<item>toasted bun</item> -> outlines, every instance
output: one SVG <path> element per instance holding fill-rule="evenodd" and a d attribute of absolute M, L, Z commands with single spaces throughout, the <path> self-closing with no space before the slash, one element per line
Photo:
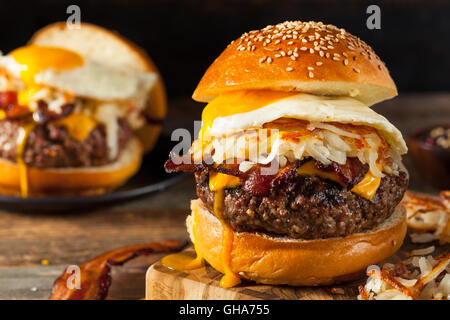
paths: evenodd
<path fill-rule="evenodd" d="M 404 206 L 399 205 L 391 217 L 376 228 L 364 233 L 355 234 L 345 237 L 316 240 L 301 240 L 279 237 L 271 237 L 263 234 L 243 232 L 235 232 L 231 255 L 231 269 L 242 277 L 259 283 L 270 284 L 284 284 L 298 286 L 321 285 L 327 285 L 338 282 L 351 280 L 362 273 L 370 265 L 375 264 L 389 257 L 400 248 L 406 233 L 406 218 Z M 223 272 L 223 267 L 221 261 L 222 235 L 222 226 L 217 218 L 209 212 L 200 200 L 192 200 L 191 205 L 192 215 L 187 218 L 187 227 L 198 254 L 202 256 L 216 270 Z"/>
<path fill-rule="evenodd" d="M 332 25 L 325 25 L 320 22 L 309 22 L 293 21 L 282 23 L 246 33 L 229 45 L 208 69 L 195 90 L 193 97 L 197 101 L 208 102 L 220 94 L 235 90 L 264 89 L 301 92 L 321 95 L 344 96 L 352 96 L 369 105 L 397 96 L 397 89 L 384 64 L 370 47 L 360 39 L 347 32 Z"/>
<path fill-rule="evenodd" d="M 155 72 L 159 74 L 155 65 L 145 51 L 133 43 L 117 33 L 89 23 L 82 23 L 80 29 L 68 29 L 66 22 L 60 22 L 49 25 L 38 31 L 34 34 L 28 44 L 59 47 L 68 49 L 95 60 L 102 61 L 103 63 L 130 68 L 137 71 L 148 72 Z M 163 121 L 166 115 L 167 104 L 164 86 L 161 76 L 158 76 L 158 80 L 156 84 L 149 93 L 148 103 L 145 111 L 150 118 Z M 152 149 L 160 133 L 162 126 L 159 122 L 152 124 L 148 124 L 136 132 L 142 143 L 146 152 Z"/>
<path fill-rule="evenodd" d="M 121 185 L 137 172 L 140 166 L 143 153 L 142 146 L 138 139 L 132 139 L 120 154 L 119 159 L 111 164 L 99 167 L 79 168 L 69 168 L 41 169 L 30 167 L 27 168 L 27 172 L 29 188 L 28 196 L 69 195 L 88 195 L 105 193 Z M 0 163 L 0 193 L 8 195 L 20 195 L 20 174 L 18 164 L 2 159 Z"/>

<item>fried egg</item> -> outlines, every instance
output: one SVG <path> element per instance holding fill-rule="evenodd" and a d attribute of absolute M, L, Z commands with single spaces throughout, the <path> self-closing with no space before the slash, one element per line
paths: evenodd
<path fill-rule="evenodd" d="M 6 56 L 0 57 L 0 67 L 16 77 L 21 79 L 25 88 L 20 92 L 19 99 L 26 101 L 43 88 L 48 87 L 56 89 L 73 96 L 84 98 L 107 101 L 132 99 L 141 96 L 146 95 L 157 79 L 156 73 L 147 73 L 112 67 L 101 62 L 83 57 L 77 53 L 66 49 L 53 47 L 37 46 L 32 45 L 16 49 Z"/>
<path fill-rule="evenodd" d="M 283 118 L 290 118 L 322 123 L 347 123 L 372 127 L 379 131 L 391 146 L 395 150 L 400 154 L 406 153 L 407 148 L 400 131 L 385 118 L 371 109 L 363 103 L 350 97 L 342 97 L 320 96 L 295 92 L 255 91 L 238 91 L 225 94 L 218 97 L 209 103 L 205 108 L 202 114 L 202 128 L 200 133 L 201 137 L 214 136 L 223 136 L 237 130 L 244 130 L 250 128 L 259 128 L 272 121 Z"/>

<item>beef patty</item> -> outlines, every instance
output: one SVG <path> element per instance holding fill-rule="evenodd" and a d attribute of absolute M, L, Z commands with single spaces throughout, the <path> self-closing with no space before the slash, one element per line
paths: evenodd
<path fill-rule="evenodd" d="M 58 126 L 50 123 L 37 125 L 28 136 L 23 156 L 24 162 L 29 166 L 41 168 L 76 167 L 83 167 L 100 166 L 105 165 L 116 160 L 109 158 L 109 150 L 107 144 L 105 127 L 101 124 L 95 127 L 83 141 L 78 141 L 71 137 L 64 126 Z M 17 141 L 20 125 L 19 121 L 11 120 L 0 120 L 0 157 L 15 162 L 17 153 Z M 132 131 L 124 119 L 119 119 L 119 130 L 118 135 L 119 151 L 124 148 L 132 136 Z"/>
<path fill-rule="evenodd" d="M 223 217 L 233 230 L 250 232 L 255 231 L 276 235 L 288 236 L 293 238 L 314 239 L 345 236 L 370 229 L 381 223 L 391 215 L 403 196 L 408 184 L 408 175 L 402 171 L 398 176 L 387 175 L 381 179 L 381 183 L 372 200 L 368 200 L 352 192 L 332 181 L 313 176 L 294 175 L 275 188 L 267 196 L 256 196 L 244 191 L 242 187 L 238 187 L 225 190 L 224 208 Z M 196 173 L 197 186 L 196 190 L 199 197 L 206 205 L 209 211 L 213 213 L 214 197 L 214 192 L 210 191 L 208 184 L 209 179 L 208 170 Z"/>

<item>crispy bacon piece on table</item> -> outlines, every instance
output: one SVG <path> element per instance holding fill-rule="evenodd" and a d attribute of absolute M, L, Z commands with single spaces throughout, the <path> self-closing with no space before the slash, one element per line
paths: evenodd
<path fill-rule="evenodd" d="M 102 300 L 106 298 L 111 284 L 111 279 L 110 272 L 112 266 L 121 265 L 138 256 L 155 254 L 176 252 L 181 250 L 186 246 L 186 242 L 182 242 L 175 240 L 166 240 L 159 242 L 154 242 L 147 244 L 135 245 L 107 252 L 97 257 L 90 261 L 80 265 L 81 289 L 69 289 L 67 284 L 71 277 L 73 277 L 73 273 L 65 271 L 59 278 L 55 280 L 50 298 L 52 300 Z"/>
<path fill-rule="evenodd" d="M 230 164 L 210 165 L 211 161 L 205 161 L 199 164 L 194 163 L 189 155 L 179 156 L 171 154 L 169 160 L 166 161 L 165 166 L 166 171 L 170 173 L 175 172 L 188 172 L 193 173 L 205 170 L 218 172 L 235 176 L 240 178 L 245 191 L 257 196 L 266 196 L 275 187 L 280 186 L 289 178 L 296 174 L 296 171 L 299 167 L 311 159 L 306 159 L 292 163 L 272 174 L 264 174 L 263 168 L 268 169 L 268 165 L 255 164 L 252 168 L 245 172 L 239 171 L 239 164 Z M 339 178 L 342 184 L 350 188 L 360 182 L 368 170 L 368 165 L 364 165 L 356 158 L 348 158 L 346 163 L 342 165 L 333 162 L 329 165 L 323 165 L 318 161 L 314 161 L 315 167 L 319 170 L 330 173 L 335 173 Z"/>

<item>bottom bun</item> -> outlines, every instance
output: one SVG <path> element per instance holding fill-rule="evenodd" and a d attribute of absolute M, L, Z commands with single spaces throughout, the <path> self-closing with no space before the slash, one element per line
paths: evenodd
<path fill-rule="evenodd" d="M 387 258 L 397 251 L 401 246 L 406 233 L 406 212 L 403 206 L 399 205 L 388 219 L 375 228 L 366 232 L 354 234 L 344 237 L 313 240 L 303 240 L 269 236 L 265 234 L 245 232 L 234 232 L 234 236 L 231 254 L 231 269 L 243 278 L 266 284 L 281 284 L 297 286 L 324 285 L 353 280 L 362 275 L 366 268 Z M 221 258 L 222 240 L 222 226 L 219 220 L 207 210 L 200 199 L 191 201 L 192 214 L 187 218 L 187 228 L 198 254 L 202 257 L 215 269 L 223 273 L 224 269 Z"/>
<path fill-rule="evenodd" d="M 52 168 L 42 169 L 31 167 L 26 168 L 28 184 L 28 196 L 69 195 L 88 195 L 105 193 L 119 186 L 124 183 L 132 176 L 136 173 L 140 166 L 143 153 L 141 143 L 134 137 L 121 152 L 119 158 L 114 162 L 105 166 L 81 168 Z M 9 195 L 21 195 L 21 190 L 20 173 L 19 166 L 15 163 L 2 159 L 0 162 L 0 192 Z"/>

